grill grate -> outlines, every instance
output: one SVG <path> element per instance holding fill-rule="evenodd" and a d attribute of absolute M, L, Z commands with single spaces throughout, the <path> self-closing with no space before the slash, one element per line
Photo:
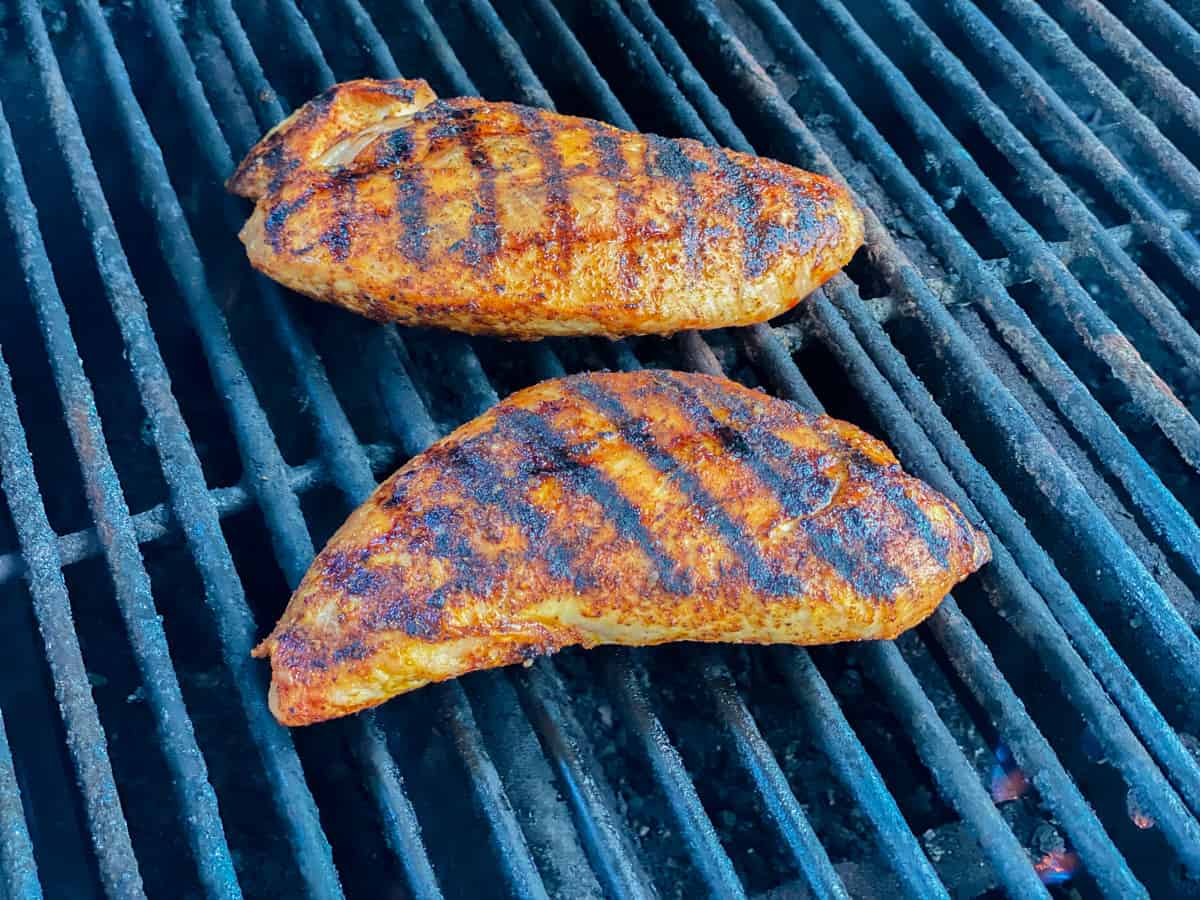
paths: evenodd
<path fill-rule="evenodd" d="M 889 881 L 905 896 L 1046 895 L 1045 834 L 1060 834 L 1083 861 L 1073 883 L 1087 897 L 1182 893 L 1200 872 L 1200 764 L 1187 735 L 1200 727 L 1198 686 L 1178 673 L 1200 671 L 1200 530 L 1187 510 L 1197 504 L 1200 253 L 1190 213 L 1200 200 L 1194 27 L 1164 3 L 999 0 L 992 6 L 820 1 L 810 10 L 766 0 L 686 4 L 463 1 L 452 4 L 210 0 L 185 12 L 154 0 L 127 11 L 83 0 L 62 10 L 19 0 L 0 46 L 12 83 L 0 89 L 0 182 L 18 287 L 7 302 L 30 305 L 0 332 L 0 454 L 9 521 L 0 524 L 0 584 L 9 604 L 30 603 L 49 672 L 39 703 L 60 705 L 63 771 L 31 729 L 14 732 L 20 693 L 0 688 L 0 876 L 13 896 L 171 893 L 342 896 L 390 885 L 421 898 L 505 890 L 515 896 L 744 896 L 800 880 L 799 896 L 851 896 Z M 596 651 L 432 687 L 354 719 L 289 735 L 266 711 L 264 669 L 247 655 L 327 533 L 396 464 L 516 386 L 583 367 L 635 368 L 653 362 L 736 376 L 804 405 L 860 421 L 885 438 L 906 465 L 988 525 L 996 560 L 913 636 L 847 651 Z M 213 190 L 242 152 L 294 105 L 340 78 L 402 73 L 455 93 L 511 99 L 766 154 L 845 179 L 871 209 L 861 258 L 780 324 L 667 341 L 500 343 L 375 326 L 294 301 L 247 269 L 232 239 L 245 211 Z M 66 280 L 93 276 L 65 267 L 66 220 L 78 221 L 116 332 L 164 487 L 140 486 L 122 435 L 140 423 L 110 419 L 99 315 Z M 120 615 L 144 718 L 128 719 L 94 677 L 107 652 L 71 571 L 103 558 Z M 65 419 L 92 524 L 56 528 L 73 502 L 63 473 L 41 468 L 41 448 L 61 439 L 44 419 Z M 43 810 L 68 770 L 90 847 L 87 871 L 54 864 L 79 838 Z M 997 805 L 989 791 L 990 752 L 1002 741 L 1032 783 L 1032 800 Z M 802 738 L 839 799 L 825 812 L 788 743 Z M 61 160 L 70 195 L 42 184 L 45 142 Z M 164 777 L 131 778 L 130 757 L 162 755 Z M 61 411 L 36 413 L 34 385 L 57 392 Z M 213 480 L 222 453 L 241 464 L 242 479 Z M 927 812 L 903 793 L 910 777 L 928 785 Z M 1144 832 L 1129 818 L 1124 789 L 1155 824 Z M 190 859 L 185 876 L 174 863 L 160 820 Z M 967 835 L 947 858 L 933 849 L 958 826 Z M 213 697 L 197 687 L 194 665 L 216 672 Z M 857 818 L 856 852 L 846 852 L 841 820 Z M 190 412 L 209 391 L 216 424 Z M 207 363 L 206 381 L 179 360 Z"/>

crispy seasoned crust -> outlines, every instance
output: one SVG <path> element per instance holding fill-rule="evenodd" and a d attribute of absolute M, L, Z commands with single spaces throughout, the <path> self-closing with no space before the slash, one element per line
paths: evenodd
<path fill-rule="evenodd" d="M 424 80 L 384 80 L 360 79 L 334 85 L 304 105 L 269 131 L 251 150 L 226 182 L 226 188 L 237 195 L 256 200 L 273 190 L 303 166 L 337 164 L 337 157 L 325 158 L 325 154 L 336 145 L 344 145 L 345 152 L 351 150 L 353 137 L 384 129 L 433 102 L 437 97 Z"/>
<path fill-rule="evenodd" d="M 991 558 L 987 540 L 948 499 L 903 472 L 888 448 L 849 423 L 806 415 L 786 403 L 721 378 L 663 371 L 579 375 L 548 381 L 519 392 L 407 463 L 354 512 L 316 559 L 271 635 L 254 652 L 272 661 L 271 708 L 282 723 L 296 726 L 347 714 L 434 681 L 524 660 L 571 645 L 647 645 L 679 640 L 814 644 L 893 637 L 927 617 L 952 587 Z"/>
<path fill-rule="evenodd" d="M 828 179 L 774 161 L 681 140 L 628 132 L 601 123 L 512 104 L 465 98 L 432 101 L 431 95 L 406 86 L 406 101 L 393 112 L 376 95 L 392 82 L 361 81 L 342 86 L 313 101 L 254 149 L 231 181 L 231 188 L 259 200 L 240 235 L 254 266 L 292 289 L 380 320 L 529 339 L 547 335 L 626 335 L 739 325 L 766 320 L 790 308 L 842 267 L 863 241 L 863 220 L 846 190 Z M 355 111 L 373 97 L 368 113 Z"/>

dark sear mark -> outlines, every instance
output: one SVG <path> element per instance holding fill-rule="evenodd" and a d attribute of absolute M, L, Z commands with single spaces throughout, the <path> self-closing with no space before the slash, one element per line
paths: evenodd
<path fill-rule="evenodd" d="M 706 386 L 701 392 L 708 404 L 725 407 L 747 425 L 739 430 L 767 453 L 757 458 L 762 467 L 756 471 L 786 507 L 792 503 L 792 515 L 811 515 L 799 524 L 810 537 L 818 552 L 857 591 L 874 596 L 891 596 L 909 581 L 902 572 L 886 563 L 887 541 L 881 527 L 865 528 L 861 511 L 852 508 L 853 516 L 846 518 L 846 534 L 839 533 L 838 524 L 825 524 L 807 504 L 806 489 L 815 488 L 811 498 L 825 506 L 833 499 L 834 483 L 822 475 L 810 480 L 803 475 L 794 480 L 768 463 L 768 457 L 781 462 L 791 470 L 797 455 L 791 445 L 761 425 L 762 414 L 750 409 L 730 392 L 710 391 Z M 918 504 L 912 502 L 896 479 L 900 466 L 882 466 L 849 445 L 834 432 L 825 435 L 834 449 L 850 456 L 850 478 L 866 481 L 903 512 L 909 527 L 925 541 L 931 552 L 944 565 L 949 542 L 937 534 Z M 665 378 L 678 383 L 678 379 L 666 374 Z"/>
<path fill-rule="evenodd" d="M 498 218 L 496 195 L 496 171 L 479 139 L 478 132 L 478 119 L 474 117 L 465 117 L 459 133 L 468 160 L 478 176 L 479 180 L 468 239 L 459 245 L 465 262 L 479 273 L 485 273 L 491 269 L 499 249 Z"/>
<path fill-rule="evenodd" d="M 593 499 L 600 505 L 608 522 L 612 524 L 619 538 L 640 548 L 655 565 L 659 584 L 668 592 L 681 595 L 691 593 L 694 588 L 692 577 L 665 551 L 643 523 L 640 511 L 605 475 L 578 457 L 579 450 L 568 443 L 566 439 L 546 422 L 542 416 L 519 408 L 500 408 L 497 420 L 506 419 L 525 436 L 525 449 L 537 470 L 552 475 L 564 489 Z"/>
<path fill-rule="evenodd" d="M 315 189 L 310 187 L 293 201 L 279 201 L 273 206 L 271 211 L 266 217 L 264 224 L 264 231 L 275 253 L 282 253 L 282 231 L 289 217 L 296 212 L 304 208 L 315 194 Z"/>
<path fill-rule="evenodd" d="M 334 209 L 334 222 L 331 227 L 322 233 L 319 240 L 327 248 L 334 259 L 340 262 L 346 260 L 350 253 L 352 241 L 352 236 L 350 228 L 351 214 L 357 192 L 356 184 L 352 179 L 344 177 L 336 177 L 331 192 L 332 205 Z"/>
<path fill-rule="evenodd" d="M 290 175 L 302 164 L 298 158 L 288 157 L 285 153 L 285 145 L 281 137 L 261 156 L 261 164 L 270 176 L 267 189 L 268 194 L 278 190 Z"/>
<path fill-rule="evenodd" d="M 806 457 L 757 421 L 762 415 L 751 412 L 731 393 L 706 392 L 705 402 L 678 379 L 666 372 L 656 380 L 674 384 L 682 394 L 692 393 L 697 402 L 683 402 L 680 407 L 699 428 L 711 429 L 720 440 L 724 429 L 740 436 L 733 444 L 743 443 L 754 449 L 754 454 L 736 457 L 746 462 L 768 489 L 772 490 L 790 515 L 804 517 L 799 525 L 811 538 L 820 555 L 858 591 L 875 596 L 890 596 L 908 581 L 901 571 L 885 563 L 886 543 L 881 527 L 867 528 L 861 511 L 852 508 L 846 534 L 840 533 L 837 525 L 827 525 L 815 515 L 831 501 L 838 485 L 818 471 Z M 869 482 L 903 512 L 911 529 L 925 539 L 935 557 L 943 560 L 949 544 L 933 531 L 931 523 L 895 480 L 898 467 L 878 465 L 833 435 L 828 435 L 839 451 L 850 453 L 851 469 L 848 477 Z M 713 418 L 709 405 L 724 407 L 740 419 L 736 432 Z M 787 467 L 783 474 L 770 463 L 771 458 Z"/>
<path fill-rule="evenodd" d="M 540 110 L 522 107 L 517 107 L 517 115 L 527 131 L 541 165 L 541 175 L 547 190 L 547 217 L 550 223 L 555 251 L 552 257 L 554 271 L 561 275 L 568 273 L 575 242 L 575 229 L 567 181 L 563 168 L 563 157 L 556 144 L 554 132 Z"/>
<path fill-rule="evenodd" d="M 732 458 L 746 465 L 754 474 L 776 497 L 787 516 L 805 517 L 818 512 L 830 503 L 837 490 L 837 483 L 822 473 L 812 458 L 770 431 L 759 419 L 738 406 L 731 393 L 715 398 L 703 396 L 689 384 L 669 373 L 656 373 L 657 384 L 674 392 L 680 409 L 697 430 L 713 434 Z M 712 413 L 711 406 L 725 407 L 731 414 L 732 425 L 722 423 Z M 783 464 L 784 473 L 771 466 L 771 459 Z"/>
<path fill-rule="evenodd" d="M 466 591 L 482 596 L 505 577 L 513 564 L 545 562 L 549 576 L 582 592 L 595 586 L 595 579 L 580 566 L 576 556 L 589 537 L 585 534 L 575 546 L 560 542 L 547 515 L 530 502 L 525 489 L 539 475 L 551 476 L 569 490 L 576 479 L 571 475 L 582 467 L 556 448 L 547 451 L 542 444 L 548 430 L 536 417 L 524 418 L 508 410 L 497 418 L 496 429 L 460 444 L 433 451 L 440 473 L 436 496 L 423 498 L 434 505 L 420 516 L 415 528 L 406 520 L 404 533 L 394 530 L 378 542 L 394 552 L 399 541 L 411 555 L 430 553 L 446 560 L 454 567 L 450 579 L 421 599 L 399 595 L 366 621 L 372 628 L 405 630 L 410 635 L 427 639 L 440 638 L 441 610 L 449 598 Z M 523 557 L 516 559 L 509 553 L 492 560 L 481 557 L 466 536 L 480 522 L 466 522 L 458 511 L 439 503 L 444 495 L 468 497 L 516 525 L 527 543 Z M 372 552 L 364 551 L 334 554 L 323 565 L 328 586 L 355 596 L 368 592 L 356 588 L 367 585 L 376 596 L 387 593 L 387 571 L 376 572 L 364 567 Z M 515 465 L 515 471 L 508 471 L 489 457 L 489 447 L 499 439 L 511 455 L 504 458 Z M 391 509 L 405 502 L 408 487 L 407 479 L 401 479 L 381 506 Z M 590 489 L 578 493 L 594 497 Z"/>
<path fill-rule="evenodd" d="M 679 142 L 655 135 L 647 135 L 647 153 L 651 155 L 651 162 L 647 166 L 648 174 L 663 178 L 673 183 L 679 195 L 684 257 L 682 264 L 688 273 L 697 273 L 701 267 L 701 226 L 697 218 L 701 205 L 701 198 L 693 182 L 693 174 L 708 171 L 707 165 L 688 156 Z"/>
<path fill-rule="evenodd" d="M 394 81 L 385 81 L 371 89 L 376 90 L 398 99 L 404 103 L 411 103 L 415 96 L 415 90 L 402 83 Z"/>
<path fill-rule="evenodd" d="M 948 568 L 950 543 L 944 535 L 938 534 L 933 525 L 920 506 L 905 493 L 903 486 L 888 470 L 874 463 L 860 452 L 851 454 L 851 473 L 868 483 L 885 497 L 902 513 L 909 528 L 919 537 L 942 568 Z M 971 528 L 960 515 L 956 520 L 966 536 L 971 534 Z"/>
<path fill-rule="evenodd" d="M 503 427 L 503 420 L 498 420 L 494 430 L 462 444 L 448 447 L 444 459 L 446 478 L 455 478 L 465 496 L 471 497 L 482 505 L 494 508 L 517 526 L 527 544 L 526 561 L 545 560 L 550 576 L 562 580 L 570 580 L 573 553 L 565 546 L 555 541 L 548 516 L 530 502 L 526 490 L 532 476 L 539 474 L 533 462 L 519 451 L 530 441 L 528 436 Z M 506 448 L 514 451 L 511 458 L 516 464 L 516 472 L 507 472 L 489 458 L 490 452 L 483 444 L 492 444 L 498 437 Z"/>
<path fill-rule="evenodd" d="M 587 126 L 592 134 L 591 142 L 599 160 L 598 173 L 605 178 L 616 183 L 617 205 L 615 215 L 618 232 L 622 236 L 620 253 L 618 259 L 618 281 L 627 297 L 636 290 L 640 281 L 640 257 L 629 247 L 634 226 L 637 196 L 621 184 L 627 182 L 630 174 L 628 166 L 621 149 L 622 139 L 601 123 L 588 121 Z"/>
<path fill-rule="evenodd" d="M 730 188 L 723 202 L 730 210 L 742 240 L 742 275 L 746 278 L 756 278 L 766 271 L 769 259 L 762 251 L 762 241 L 759 233 L 760 195 L 748 182 L 742 166 L 727 150 L 717 149 L 714 153 L 718 169 Z"/>
<path fill-rule="evenodd" d="M 427 221 L 426 216 L 427 191 L 421 166 L 410 166 L 414 150 L 414 136 L 410 128 L 406 127 L 392 131 L 381 144 L 378 158 L 381 166 L 392 167 L 392 177 L 396 192 L 395 205 L 399 219 L 400 231 L 396 244 L 397 248 L 406 259 L 423 266 L 427 258 L 428 248 L 426 238 Z"/>
<path fill-rule="evenodd" d="M 619 399 L 592 383 L 579 379 L 570 387 L 612 422 L 624 440 L 645 457 L 650 464 L 680 489 L 687 498 L 690 506 L 698 511 L 703 518 L 713 525 L 745 568 L 747 577 L 760 591 L 775 596 L 795 596 L 802 591 L 802 583 L 795 577 L 775 571 L 768 560 L 763 559 L 758 547 L 745 537 L 745 527 L 731 519 L 727 512 L 704 487 L 696 475 L 686 469 L 668 453 L 659 447 L 645 422 L 632 416 Z"/>

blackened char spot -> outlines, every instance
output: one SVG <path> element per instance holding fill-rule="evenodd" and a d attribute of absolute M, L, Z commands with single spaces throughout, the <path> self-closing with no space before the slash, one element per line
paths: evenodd
<path fill-rule="evenodd" d="M 640 281 L 639 268 L 639 255 L 630 246 L 637 200 L 636 195 L 626 187 L 630 173 L 628 165 L 621 149 L 621 137 L 599 123 L 590 123 L 592 145 L 599 159 L 599 174 L 616 183 L 617 204 L 615 218 L 621 243 L 618 260 L 618 283 L 625 297 L 632 294 L 637 288 Z"/>
<path fill-rule="evenodd" d="M 282 229 L 291 215 L 305 207 L 314 195 L 314 189 L 309 188 L 293 201 L 279 201 L 274 205 L 264 221 L 264 232 L 275 253 L 282 252 Z"/>
<path fill-rule="evenodd" d="M 564 488 L 594 499 L 602 508 L 608 521 L 612 524 L 619 538 L 640 547 L 655 565 L 659 582 L 667 591 L 677 594 L 691 593 L 693 589 L 692 576 L 667 554 L 643 523 L 638 509 L 605 475 L 576 457 L 574 448 L 541 417 L 523 409 L 507 408 L 503 417 L 528 437 L 527 449 L 531 457 L 544 471 L 553 472 Z"/>
<path fill-rule="evenodd" d="M 694 473 L 682 467 L 676 459 L 659 447 L 645 422 L 632 416 L 618 399 L 592 382 L 578 378 L 570 386 L 605 416 L 618 430 L 625 440 L 683 492 L 691 506 L 699 511 L 713 526 L 733 551 L 733 556 L 745 566 L 747 576 L 758 589 L 770 595 L 794 595 L 802 589 L 798 579 L 775 571 L 752 541 L 745 539 L 745 527 L 733 521 L 723 507 L 704 487 Z"/>
<path fill-rule="evenodd" d="M 700 227 L 699 216 L 701 203 L 699 194 L 693 182 L 693 175 L 697 172 L 707 171 L 707 165 L 688 156 L 680 142 L 653 135 L 647 135 L 647 150 L 653 154 L 649 173 L 673 182 L 679 194 L 680 212 L 684 250 L 683 264 L 686 270 L 696 272 L 701 264 Z"/>
<path fill-rule="evenodd" d="M 563 170 L 563 160 L 545 116 L 540 110 L 521 107 L 517 115 L 527 129 L 542 168 L 541 175 L 547 190 L 547 218 L 550 223 L 556 253 L 552 260 L 555 270 L 561 275 L 569 271 L 574 242 L 574 224 L 567 182 Z"/>
<path fill-rule="evenodd" d="M 517 473 L 505 473 L 494 463 L 486 449 L 471 442 L 449 447 L 446 458 L 447 476 L 456 478 L 465 494 L 511 518 L 526 539 L 528 561 L 545 560 L 549 574 L 556 579 L 565 580 L 571 577 L 572 552 L 560 542 L 550 527 L 548 517 L 529 500 L 525 493 L 530 478 L 536 474 L 530 461 L 522 456 Z M 512 440 L 519 444 L 525 440 L 524 436 L 510 435 L 499 419 L 495 432 L 487 439 L 498 438 Z"/>
<path fill-rule="evenodd" d="M 352 240 L 350 225 L 352 208 L 355 202 L 356 186 L 352 180 L 345 178 L 338 178 L 334 183 L 331 197 L 334 210 L 334 223 L 320 235 L 320 241 L 329 251 L 335 260 L 343 261 L 349 256 Z"/>
<path fill-rule="evenodd" d="M 471 544 L 467 537 L 469 530 L 458 511 L 448 506 L 437 505 L 425 511 L 419 519 L 420 530 L 417 535 L 432 553 L 443 558 L 452 559 L 463 558 L 472 554 Z"/>
<path fill-rule="evenodd" d="M 599 160 L 599 174 L 606 178 L 615 179 L 624 177 L 627 173 L 626 161 L 621 151 L 620 138 L 596 122 L 592 127 L 592 144 Z"/>
<path fill-rule="evenodd" d="M 394 81 L 390 81 L 383 84 L 380 89 L 385 93 L 400 100 L 405 103 L 411 102 L 415 95 L 414 89 L 402 83 L 398 83 Z"/>
<path fill-rule="evenodd" d="M 411 161 L 414 145 L 413 136 L 407 128 L 400 128 L 391 132 L 380 142 L 376 157 L 376 161 L 380 167 L 390 167 L 402 165 Z"/>
<path fill-rule="evenodd" d="M 362 640 L 356 640 L 334 650 L 331 656 L 332 662 L 337 663 L 349 660 L 355 661 L 363 659 L 368 656 L 370 651 Z"/>
<path fill-rule="evenodd" d="M 858 507 L 850 506 L 837 510 L 834 516 L 820 516 L 804 521 L 804 527 L 813 547 L 820 556 L 833 567 L 852 588 L 862 595 L 882 599 L 891 599 L 899 589 L 909 582 L 905 575 L 885 562 L 885 536 L 879 522 L 871 522 Z"/>
<path fill-rule="evenodd" d="M 742 256 L 743 277 L 754 279 L 766 270 L 768 258 L 764 253 L 763 241 L 759 230 L 760 198 L 758 193 L 747 180 L 741 164 L 728 151 L 716 150 L 715 155 L 718 168 L 728 185 L 728 192 L 724 201 L 735 221 L 743 243 Z"/>
<path fill-rule="evenodd" d="M 944 569 L 949 565 L 948 555 L 950 547 L 947 537 L 938 533 L 920 505 L 908 496 L 898 478 L 900 474 L 899 466 L 880 466 L 861 453 L 854 453 L 851 458 L 851 475 L 866 482 L 885 496 L 888 500 L 902 515 L 909 530 L 921 539 L 931 554 Z"/>
<path fill-rule="evenodd" d="M 733 458 L 745 464 L 763 485 L 774 494 L 787 515 L 801 517 L 811 515 L 828 505 L 838 485 L 822 472 L 810 455 L 800 451 L 765 427 L 758 416 L 750 414 L 742 403 L 731 395 L 704 398 L 681 379 L 669 373 L 660 373 L 656 379 L 661 385 L 674 389 L 680 409 L 698 430 L 711 432 Z M 732 424 L 721 423 L 712 413 L 710 404 L 723 406 L 729 411 Z M 772 460 L 783 467 L 782 473 L 772 464 Z"/>
<path fill-rule="evenodd" d="M 478 183 L 468 239 L 455 245 L 460 248 L 465 262 L 481 274 L 490 271 L 499 249 L 498 215 L 496 197 L 496 171 L 480 141 L 477 119 L 465 118 L 458 131 L 468 160 L 478 177 Z"/>
<path fill-rule="evenodd" d="M 421 167 L 408 165 L 413 153 L 414 143 L 412 134 L 406 129 L 400 129 L 389 134 L 382 151 L 381 165 L 393 166 L 392 176 L 396 189 L 396 204 L 400 225 L 400 232 L 396 247 L 405 258 L 420 265 L 425 263 L 427 255 L 426 228 L 426 212 L 427 192 Z"/>
<path fill-rule="evenodd" d="M 368 569 L 362 568 L 354 571 L 346 580 L 344 585 L 346 593 L 355 596 L 369 595 L 379 590 L 383 583 L 383 579 L 376 573 Z"/>

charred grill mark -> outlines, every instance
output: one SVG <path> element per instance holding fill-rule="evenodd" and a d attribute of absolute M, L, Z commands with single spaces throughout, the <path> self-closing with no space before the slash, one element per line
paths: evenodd
<path fill-rule="evenodd" d="M 777 596 L 795 595 L 803 588 L 798 578 L 775 572 L 769 562 L 762 558 L 758 547 L 744 536 L 744 527 L 731 519 L 727 512 L 705 488 L 696 474 L 686 469 L 658 445 L 646 424 L 632 416 L 619 399 L 593 382 L 578 379 L 570 387 L 605 416 L 616 428 L 626 442 L 645 457 L 652 466 L 678 486 L 692 507 L 696 508 L 717 531 L 746 569 L 746 574 L 754 585 L 765 593 Z"/>
<path fill-rule="evenodd" d="M 729 207 L 742 240 L 742 275 L 747 278 L 756 278 L 766 270 L 767 258 L 762 252 L 762 243 L 759 233 L 760 195 L 747 181 L 742 165 L 727 151 L 718 148 L 714 153 L 718 168 L 729 185 L 729 192 L 724 202 Z"/>
<path fill-rule="evenodd" d="M 691 593 L 694 588 L 691 575 L 673 560 L 642 522 L 640 511 L 603 473 L 577 458 L 575 448 L 540 416 L 519 408 L 504 408 L 502 419 L 510 419 L 509 427 L 514 427 L 525 435 L 527 451 L 541 471 L 551 473 L 564 488 L 593 499 L 599 504 L 620 539 L 640 548 L 655 565 L 659 584 L 668 592 L 681 595 Z"/>
<path fill-rule="evenodd" d="M 376 154 L 376 163 L 381 167 L 391 168 L 407 164 L 411 162 L 414 149 L 414 142 L 412 132 L 407 128 L 402 127 L 390 132 L 380 144 Z"/>
<path fill-rule="evenodd" d="M 479 178 L 469 237 L 461 246 L 464 261 L 481 274 L 491 270 L 499 249 L 498 226 L 498 214 L 496 198 L 496 172 L 479 138 L 478 121 L 475 117 L 467 117 L 464 121 L 460 134 L 465 148 L 467 158 Z"/>
<path fill-rule="evenodd" d="M 647 135 L 647 152 L 653 151 L 652 165 L 648 167 L 649 173 L 665 179 L 673 183 L 679 195 L 684 253 L 683 265 L 687 271 L 693 273 L 699 270 L 701 261 L 700 248 L 700 224 L 696 219 L 701 206 L 701 199 L 693 181 L 693 173 L 707 171 L 706 165 L 689 157 L 679 142 L 653 135 Z"/>
<path fill-rule="evenodd" d="M 909 582 L 902 572 L 884 562 L 887 547 L 882 523 L 872 520 L 859 508 L 851 506 L 839 511 L 836 521 L 822 521 L 823 517 L 807 520 L 804 527 L 813 547 L 855 591 L 867 596 L 883 599 L 893 598 L 897 590 Z"/>
<path fill-rule="evenodd" d="M 712 413 L 710 403 L 688 384 L 670 372 L 656 373 L 656 381 L 674 392 L 680 409 L 697 430 L 712 433 L 733 458 L 747 466 L 764 486 L 772 491 L 787 515 L 798 517 L 810 516 L 827 506 L 836 492 L 837 484 L 821 472 L 814 461 L 777 436 L 754 417 L 745 415 L 738 416 L 728 396 L 722 396 L 718 403 L 733 412 L 736 420 L 732 426 L 721 422 Z M 784 476 L 771 465 L 769 459 L 776 459 L 788 468 Z"/>
<path fill-rule="evenodd" d="M 840 222 L 837 216 L 829 214 L 829 198 L 827 189 L 817 185 L 802 185 L 789 178 L 787 190 L 792 203 L 794 219 L 790 225 L 783 230 L 781 246 L 790 246 L 809 252 L 820 247 L 818 240 L 823 237 L 832 240 L 840 229 Z"/>
<path fill-rule="evenodd" d="M 592 135 L 591 143 L 599 159 L 599 175 L 616 183 L 617 206 L 615 216 L 618 232 L 622 236 L 618 260 L 618 281 L 627 297 L 636 290 L 640 281 L 638 257 L 631 249 L 630 243 L 634 222 L 634 212 L 637 196 L 621 185 L 628 179 L 630 172 L 621 148 L 621 138 L 599 122 L 589 122 Z"/>
<path fill-rule="evenodd" d="M 802 517 L 801 527 L 808 534 L 817 553 L 857 591 L 874 596 L 889 597 L 909 581 L 903 572 L 886 563 L 886 539 L 881 523 L 867 523 L 860 510 L 852 508 L 843 528 L 837 523 L 828 523 L 819 514 L 832 500 L 838 485 L 822 474 L 803 455 L 763 424 L 763 415 L 749 410 L 746 403 L 731 392 L 716 391 L 706 384 L 696 390 L 672 373 L 658 373 L 657 381 L 674 385 L 683 399 L 679 407 L 699 429 L 712 429 L 719 440 L 729 429 L 712 416 L 711 407 L 725 407 L 734 416 L 739 438 L 731 441 L 735 457 L 745 462 L 776 496 L 789 514 Z M 910 528 L 925 540 L 935 557 L 943 560 L 947 548 L 917 504 L 907 497 L 896 477 L 899 467 L 881 467 L 850 448 L 834 434 L 835 450 L 851 453 L 851 477 L 867 481 L 904 512 Z M 786 476 L 768 462 L 771 457 L 788 467 Z M 748 445 L 752 452 L 738 457 L 738 443 Z M 940 557 L 935 546 L 940 540 L 942 545 Z"/>
<path fill-rule="evenodd" d="M 396 205 L 400 226 L 400 234 L 397 240 L 397 248 L 405 258 L 421 266 L 426 262 L 428 250 L 426 239 L 426 213 L 427 191 L 421 166 L 410 166 L 415 144 L 413 132 L 406 128 L 391 132 L 383 143 L 381 150 L 380 165 L 392 167 L 392 176 L 396 191 Z"/>
<path fill-rule="evenodd" d="M 624 177 L 627 173 L 627 166 L 620 147 L 620 138 L 600 123 L 588 123 L 592 134 L 591 142 L 599 160 L 599 174 L 606 178 L 614 180 Z"/>
<path fill-rule="evenodd" d="M 904 517 L 907 530 L 919 537 L 942 568 L 948 568 L 950 544 L 948 538 L 937 531 L 919 504 L 907 495 L 900 480 L 900 467 L 895 465 L 882 467 L 856 451 L 851 457 L 852 475 L 867 483 L 886 498 Z M 962 533 L 970 540 L 971 532 L 967 526 Z"/>
<path fill-rule="evenodd" d="M 563 157 L 557 146 L 554 133 L 542 111 L 518 106 L 518 117 L 527 130 L 542 168 L 542 174 L 547 190 L 547 217 L 550 223 L 555 246 L 554 267 L 556 272 L 563 274 L 569 271 L 575 240 L 575 231 L 567 181 L 563 168 Z"/>
<path fill-rule="evenodd" d="M 451 496 L 468 497 L 516 525 L 527 543 L 523 558 L 515 560 L 502 556 L 492 561 L 479 554 L 467 536 L 475 525 L 450 506 L 435 504 L 419 517 L 416 530 L 408 527 L 398 538 L 408 541 L 410 552 L 435 554 L 454 565 L 450 579 L 421 599 L 401 595 L 368 619 L 372 628 L 404 629 L 409 635 L 425 639 L 441 639 L 441 612 L 450 597 L 468 592 L 482 597 L 506 576 L 511 566 L 544 561 L 549 575 L 582 591 L 593 585 L 593 579 L 574 564 L 575 549 L 557 540 L 549 517 L 528 500 L 525 490 L 531 476 L 549 471 L 535 453 L 516 456 L 517 472 L 506 472 L 490 458 L 488 447 L 498 439 L 507 447 L 525 448 L 535 443 L 537 438 L 505 417 L 498 420 L 496 429 L 464 443 L 445 447 L 436 462 L 440 467 L 439 490 Z M 382 505 L 386 508 L 404 504 L 409 485 L 402 480 Z M 345 591 L 364 569 L 342 562 L 345 572 L 336 583 Z M 359 557 L 364 564 L 369 555 Z"/>
<path fill-rule="evenodd" d="M 262 166 L 270 176 L 267 189 L 268 193 L 276 191 L 300 165 L 301 161 L 297 158 L 288 157 L 282 135 L 278 135 L 275 141 L 260 158 Z"/>
<path fill-rule="evenodd" d="M 322 233 L 319 240 L 327 248 L 334 259 L 340 262 L 345 260 L 349 255 L 352 241 L 352 236 L 350 228 L 351 214 L 357 191 L 355 183 L 347 178 L 337 178 L 334 182 L 332 190 L 332 203 L 334 210 L 334 224 Z"/>
<path fill-rule="evenodd" d="M 289 217 L 306 206 L 315 193 L 315 189 L 309 188 L 293 201 L 279 201 L 274 205 L 264 221 L 264 232 L 274 252 L 278 253 L 282 252 L 282 231 Z"/>
<path fill-rule="evenodd" d="M 537 474 L 530 460 L 524 456 L 518 456 L 518 472 L 508 475 L 488 457 L 488 451 L 480 445 L 492 442 L 498 438 L 514 447 L 524 447 L 530 436 L 506 428 L 504 420 L 498 419 L 495 430 L 464 444 L 453 446 L 447 452 L 447 475 L 454 475 L 466 496 L 472 497 L 482 505 L 495 507 L 515 523 L 528 544 L 526 555 L 529 560 L 543 559 L 551 576 L 562 581 L 571 579 L 571 563 L 573 555 L 569 548 L 555 540 L 549 517 L 528 500 L 525 490 L 529 475 Z"/>
<path fill-rule="evenodd" d="M 371 90 L 383 93 L 387 95 L 398 99 L 404 103 L 411 103 L 415 96 L 415 90 L 405 84 L 391 80 L 372 86 Z"/>

